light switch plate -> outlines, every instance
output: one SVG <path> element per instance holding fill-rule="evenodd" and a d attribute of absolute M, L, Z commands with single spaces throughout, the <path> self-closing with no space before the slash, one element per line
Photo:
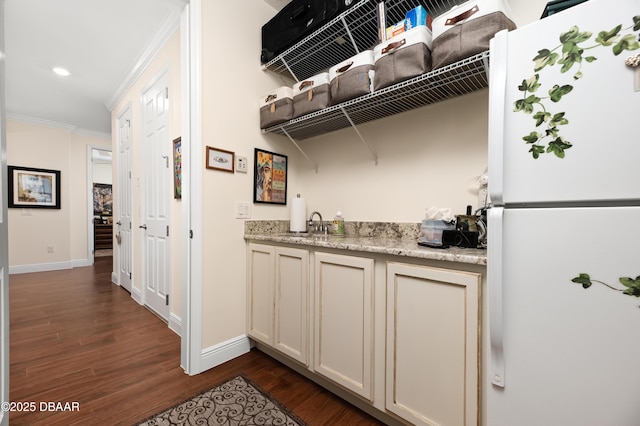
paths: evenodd
<path fill-rule="evenodd" d="M 238 156 L 236 162 L 236 171 L 240 173 L 247 173 L 248 171 L 247 157 L 243 156 Z"/>
<path fill-rule="evenodd" d="M 236 204 L 236 218 L 239 219 L 247 219 L 251 217 L 250 207 L 250 203 L 248 202 L 243 202 L 237 201 Z"/>

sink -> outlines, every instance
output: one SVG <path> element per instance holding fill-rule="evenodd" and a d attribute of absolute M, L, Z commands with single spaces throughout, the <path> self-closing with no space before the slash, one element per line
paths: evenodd
<path fill-rule="evenodd" d="M 288 232 L 284 234 L 283 235 L 283 236 L 298 237 L 311 237 L 315 234 L 308 232 Z"/>
<path fill-rule="evenodd" d="M 328 235 L 323 233 L 301 232 L 286 232 L 288 233 L 279 234 L 283 237 L 286 237 L 290 241 L 307 241 L 311 240 L 322 241 L 327 241 L 331 235 Z"/>

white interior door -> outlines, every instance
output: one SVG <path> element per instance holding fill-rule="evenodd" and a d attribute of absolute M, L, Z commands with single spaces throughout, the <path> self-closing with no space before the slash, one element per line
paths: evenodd
<path fill-rule="evenodd" d="M 5 182 L 7 182 L 6 153 L 6 144 L 4 123 L 5 109 L 4 105 L 5 93 L 4 87 L 5 77 L 4 55 L 0 55 L 0 172 L 0 287 L 0 402 L 9 402 L 9 327 L 8 252 L 7 199 L 7 194 L 5 190 Z M 8 411 L 0 409 L 0 426 L 8 425 Z M 0 28 L 4 28 L 4 2 L 0 2 Z M 4 52 L 4 33 L 0 30 L 0 52 Z"/>
<path fill-rule="evenodd" d="M 168 129 L 169 120 L 168 73 L 163 71 L 147 85 L 143 93 L 142 101 L 144 129 L 143 140 L 144 163 L 143 216 L 140 227 L 142 232 L 143 296 L 146 305 L 166 320 L 169 316 L 170 271 L 169 217 L 170 196 L 172 196 L 171 161 L 171 141 Z"/>
<path fill-rule="evenodd" d="M 131 107 L 127 106 L 126 110 L 118 117 L 118 194 L 118 207 L 119 215 L 116 224 L 117 228 L 118 256 L 118 274 L 119 284 L 124 288 L 131 293 L 132 289 L 132 197 L 132 179 L 131 175 L 132 171 L 131 162 L 131 130 L 132 114 Z"/>

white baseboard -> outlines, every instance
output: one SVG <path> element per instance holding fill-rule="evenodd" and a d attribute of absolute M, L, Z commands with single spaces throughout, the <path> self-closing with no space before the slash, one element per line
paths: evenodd
<path fill-rule="evenodd" d="M 53 271 L 58 270 L 73 269 L 73 262 L 69 261 L 65 262 L 61 262 L 38 264 L 10 266 L 9 267 L 9 274 L 17 274 L 37 272 Z"/>
<path fill-rule="evenodd" d="M 175 332 L 178 336 L 181 336 L 181 330 L 182 326 L 181 321 L 182 321 L 180 317 L 171 312 L 168 325 L 169 329 L 170 329 Z"/>
<path fill-rule="evenodd" d="M 115 272 L 112 272 L 111 276 L 111 280 L 114 284 L 119 285 L 120 285 L 119 280 L 119 274 Z"/>
<path fill-rule="evenodd" d="M 202 372 L 215 367 L 234 358 L 249 352 L 250 348 L 250 343 L 249 339 L 246 335 L 242 335 L 219 344 L 202 350 L 200 366 Z"/>
<path fill-rule="evenodd" d="M 90 260 L 88 259 L 74 259 L 76 260 L 72 260 L 72 266 L 73 268 L 82 267 L 92 266 L 92 264 Z"/>
<path fill-rule="evenodd" d="M 131 292 L 131 296 L 138 304 L 143 305 L 144 305 L 143 301 L 142 294 L 141 290 L 133 286 L 132 285 Z"/>
<path fill-rule="evenodd" d="M 9 274 L 17 274 L 37 272 L 43 272 L 61 270 L 92 266 L 93 265 L 89 259 L 75 259 L 70 261 L 46 263 L 40 264 L 19 265 L 9 266 Z M 116 278 L 117 280 L 117 274 L 112 273 L 112 282 Z"/>

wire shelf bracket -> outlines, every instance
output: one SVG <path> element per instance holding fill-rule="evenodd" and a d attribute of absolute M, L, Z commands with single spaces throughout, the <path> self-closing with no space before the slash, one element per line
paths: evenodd
<path fill-rule="evenodd" d="M 284 128 L 285 127 L 281 127 L 282 132 L 285 134 L 294 145 L 302 154 L 313 167 L 316 173 L 318 173 L 318 168 L 317 164 L 312 161 L 309 157 L 299 145 L 289 134 Z"/>
<path fill-rule="evenodd" d="M 351 126 L 354 130 L 362 142 L 363 144 L 369 152 L 371 156 L 374 161 L 376 166 L 378 165 L 378 159 L 377 155 L 371 148 L 364 138 L 351 118 L 347 112 L 344 108 L 345 107 L 340 107 L 340 109 L 344 115 L 351 125 Z"/>
<path fill-rule="evenodd" d="M 344 27 L 345 31 L 349 38 L 355 51 L 355 52 L 360 53 L 356 41 L 355 41 L 352 33 L 345 19 L 344 14 L 340 15 L 340 19 Z"/>

